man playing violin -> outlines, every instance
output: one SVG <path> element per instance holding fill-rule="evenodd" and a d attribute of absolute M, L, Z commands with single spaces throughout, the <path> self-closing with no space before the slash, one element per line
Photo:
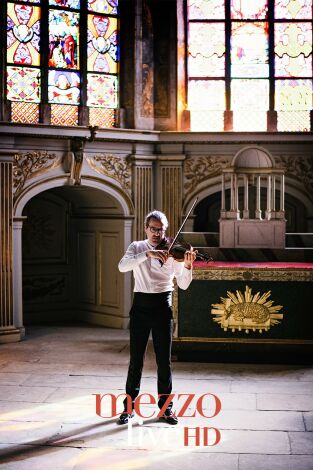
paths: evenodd
<path fill-rule="evenodd" d="M 133 271 L 134 279 L 134 295 L 132 307 L 130 313 L 130 359 L 126 384 L 126 394 L 132 398 L 132 409 L 139 392 L 145 353 L 151 330 L 157 365 L 158 406 L 161 410 L 172 390 L 171 353 L 172 333 L 172 315 L 171 300 L 173 288 L 173 278 L 175 277 L 179 287 L 184 290 L 188 288 L 192 280 L 192 267 L 197 253 L 191 248 L 185 252 L 183 262 L 179 262 L 169 255 L 168 251 L 155 249 L 164 238 L 168 223 L 165 214 L 159 211 L 152 211 L 145 217 L 145 231 L 147 238 L 141 241 L 134 241 L 128 248 L 125 254 L 119 263 L 118 267 L 121 272 Z M 170 424 L 177 424 L 178 420 L 172 412 L 172 401 L 167 407 L 161 419 Z M 124 399 L 124 412 L 120 415 L 118 424 L 126 424 L 134 415 L 133 411 L 127 408 L 127 399 Z"/>

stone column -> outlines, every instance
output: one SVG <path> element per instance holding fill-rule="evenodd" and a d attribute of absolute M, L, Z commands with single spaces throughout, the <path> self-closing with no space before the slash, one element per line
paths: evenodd
<path fill-rule="evenodd" d="M 268 175 L 267 178 L 267 208 L 265 212 L 265 217 L 268 221 L 269 220 L 271 219 L 272 211 L 272 198 L 271 179 L 271 175 Z"/>
<path fill-rule="evenodd" d="M 122 283 L 123 287 L 122 299 L 123 305 L 123 316 L 122 326 L 125 330 L 128 327 L 129 319 L 128 315 L 130 311 L 132 302 L 132 285 L 133 279 L 132 272 L 128 272 L 123 274 L 122 279 L 123 279 Z M 130 219 L 126 219 L 124 222 L 124 252 L 133 240 L 132 231 L 133 221 Z"/>
<path fill-rule="evenodd" d="M 273 213 L 272 214 L 272 218 L 276 218 L 276 199 L 275 201 L 276 193 L 276 178 L 275 174 L 272 174 L 272 209 Z"/>
<path fill-rule="evenodd" d="M 262 219 L 261 202 L 261 176 L 259 175 L 256 176 L 257 181 L 256 190 L 256 205 L 255 218 L 258 219 Z"/>
<path fill-rule="evenodd" d="M 285 217 L 284 197 L 284 181 L 285 179 L 284 174 L 281 174 L 280 177 L 280 206 L 279 211 L 276 211 L 276 215 L 278 219 L 284 219 Z"/>
<path fill-rule="evenodd" d="M 182 195 L 183 173 L 183 161 L 186 157 L 183 155 L 160 155 L 158 158 L 157 183 L 156 188 L 156 198 L 157 208 L 163 211 L 167 216 L 169 223 L 169 229 L 168 234 L 174 236 L 181 225 L 182 219 Z"/>
<path fill-rule="evenodd" d="M 220 213 L 221 218 L 225 218 L 226 217 L 226 213 L 225 196 L 225 173 L 222 173 L 222 180 L 221 197 L 221 215 Z"/>
<path fill-rule="evenodd" d="M 249 219 L 249 180 L 247 175 L 245 173 L 244 175 L 244 201 L 243 218 L 245 219 Z"/>
<path fill-rule="evenodd" d="M 284 176 L 282 173 L 280 180 L 280 211 L 283 212 L 284 212 L 285 208 L 284 210 Z"/>
<path fill-rule="evenodd" d="M 14 323 L 13 306 L 13 243 L 12 230 L 13 208 L 13 153 L 9 154 L 0 151 L 0 343 L 15 342 L 21 339 L 20 331 L 16 327 Z"/>
<path fill-rule="evenodd" d="M 152 210 L 155 204 L 154 193 L 154 186 L 153 163 L 156 157 L 152 156 L 132 155 L 131 159 L 133 166 L 133 190 L 135 211 L 134 235 L 134 239 L 140 240 L 145 238 L 144 227 L 144 222 L 146 214 Z"/>
<path fill-rule="evenodd" d="M 22 339 L 25 335 L 25 329 L 23 323 L 23 300 L 22 277 L 22 233 L 23 223 L 26 218 L 22 216 L 20 217 L 14 217 L 13 222 L 13 294 L 14 316 L 14 322 L 15 326 L 19 329 L 21 334 Z"/>
<path fill-rule="evenodd" d="M 234 175 L 232 172 L 231 176 L 230 187 L 230 210 L 232 213 L 235 209 L 235 204 L 234 185 Z"/>
<path fill-rule="evenodd" d="M 239 179 L 237 174 L 234 174 L 234 187 L 235 205 L 235 210 L 238 214 L 239 210 L 239 206 L 238 193 L 238 181 Z"/>

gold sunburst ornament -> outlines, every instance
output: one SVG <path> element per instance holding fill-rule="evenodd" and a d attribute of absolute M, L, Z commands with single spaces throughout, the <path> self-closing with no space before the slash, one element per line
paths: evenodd
<path fill-rule="evenodd" d="M 271 295 L 271 290 L 262 294 L 258 292 L 253 296 L 252 289 L 246 286 L 244 294 L 240 291 L 236 290 L 236 294 L 227 290 L 227 298 L 221 298 L 222 303 L 212 304 L 211 314 L 216 316 L 212 319 L 221 325 L 225 332 L 230 328 L 232 332 L 239 331 L 244 331 L 248 334 L 250 330 L 261 332 L 269 330 L 271 326 L 278 324 L 283 318 L 283 314 L 278 312 L 284 307 L 280 305 L 273 305 L 274 300 L 268 300 Z"/>

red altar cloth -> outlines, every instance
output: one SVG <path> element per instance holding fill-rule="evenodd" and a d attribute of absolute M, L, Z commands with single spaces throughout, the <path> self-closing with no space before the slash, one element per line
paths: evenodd
<path fill-rule="evenodd" d="M 195 269 L 200 268 L 261 268 L 265 269 L 267 268 L 284 269 L 288 268 L 293 269 L 293 268 L 300 269 L 313 269 L 313 263 L 305 262 L 272 262 L 268 261 L 264 262 L 249 262 L 217 261 L 205 262 L 201 261 L 197 261 L 193 264 Z"/>

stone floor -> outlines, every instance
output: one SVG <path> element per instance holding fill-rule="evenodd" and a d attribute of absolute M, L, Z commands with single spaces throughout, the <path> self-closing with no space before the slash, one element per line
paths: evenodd
<path fill-rule="evenodd" d="M 155 405 L 143 404 L 140 409 L 145 418 L 135 417 L 130 426 L 117 426 L 107 399 L 102 400 L 101 417 L 96 414 L 96 394 L 116 394 L 123 393 L 128 361 L 128 331 L 77 326 L 30 327 L 23 343 L 0 345 L 0 467 L 5 469 L 58 470 L 93 470 L 170 469 L 257 470 L 261 469 L 308 470 L 313 468 L 313 366 L 189 363 L 175 362 L 173 366 L 174 374 L 175 410 L 184 414 L 177 426 L 169 426 L 157 420 Z M 156 376 L 153 350 L 149 344 L 143 377 L 141 392 L 156 396 Z M 216 401 L 211 394 L 216 395 L 223 405 L 216 417 L 210 418 L 216 410 Z M 195 394 L 186 411 L 182 410 L 187 394 Z M 147 395 L 142 397 L 143 402 L 149 399 Z M 220 441 L 213 445 L 220 436 Z"/>

